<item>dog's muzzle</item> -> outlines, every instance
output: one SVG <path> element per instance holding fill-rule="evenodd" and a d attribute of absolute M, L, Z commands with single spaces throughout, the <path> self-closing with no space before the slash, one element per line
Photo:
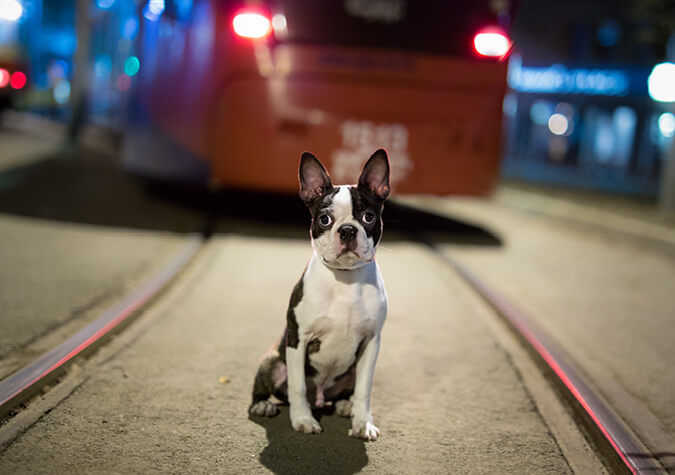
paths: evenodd
<path fill-rule="evenodd" d="M 344 224 L 337 229 L 340 239 L 341 243 L 345 244 L 352 241 L 356 238 L 357 234 L 357 228 L 352 225 Z"/>

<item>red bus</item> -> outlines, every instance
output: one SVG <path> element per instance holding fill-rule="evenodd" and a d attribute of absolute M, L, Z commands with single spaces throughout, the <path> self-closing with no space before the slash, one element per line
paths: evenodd
<path fill-rule="evenodd" d="M 502 104 L 506 83 L 506 58 L 511 46 L 507 30 L 513 6 L 506 0 L 488 2 L 428 0 L 423 2 L 402 0 L 284 0 L 269 2 L 243 2 L 196 0 L 186 9 L 168 0 L 151 0 L 145 8 L 138 44 L 141 71 L 135 81 L 124 156 L 128 167 L 138 172 L 168 178 L 209 180 L 230 187 L 279 191 L 296 191 L 298 156 L 307 149 L 326 163 L 336 183 L 355 182 L 361 164 L 377 148 L 386 147 L 392 163 L 392 186 L 397 193 L 487 194 L 494 188 L 499 170 Z"/>

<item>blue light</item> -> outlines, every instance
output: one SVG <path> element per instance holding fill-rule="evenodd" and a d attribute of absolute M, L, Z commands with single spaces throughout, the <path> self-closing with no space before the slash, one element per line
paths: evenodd
<path fill-rule="evenodd" d="M 138 20 L 134 17 L 130 17 L 123 23 L 122 34 L 126 39 L 133 40 L 138 32 L 138 27 L 139 25 Z"/>
<path fill-rule="evenodd" d="M 40 40 L 44 51 L 50 52 L 58 56 L 65 57 L 71 56 L 74 52 L 76 47 L 76 40 L 74 32 L 72 29 L 61 29 L 45 27 L 42 30 L 42 34 Z"/>
<path fill-rule="evenodd" d="M 538 125 L 546 125 L 550 117 L 553 112 L 553 105 L 547 101 L 541 100 L 534 102 L 530 108 L 529 114 L 532 121 L 533 122 Z"/>
<path fill-rule="evenodd" d="M 512 93 L 507 93 L 509 94 L 505 94 L 503 101 L 502 108 L 504 114 L 509 117 L 515 117 L 518 107 L 517 100 L 516 96 Z"/>
<path fill-rule="evenodd" d="M 675 115 L 669 112 L 665 112 L 660 115 L 658 119 L 658 127 L 660 132 L 664 137 L 669 138 L 675 136 Z"/>
<path fill-rule="evenodd" d="M 184 20 L 188 19 L 192 6 L 193 0 L 175 0 L 175 5 L 177 10 L 178 16 L 180 20 Z"/>
<path fill-rule="evenodd" d="M 50 80 L 55 82 L 64 79 L 68 76 L 68 72 L 69 68 L 67 63 L 61 59 L 56 59 L 51 61 L 47 69 L 47 74 Z"/>
<path fill-rule="evenodd" d="M 107 78 L 110 74 L 112 69 L 112 58 L 108 55 L 99 55 L 96 59 L 94 63 L 94 74 L 97 79 L 103 79 Z"/>
<path fill-rule="evenodd" d="M 71 89 L 70 81 L 64 80 L 58 83 L 55 87 L 53 93 L 54 100 L 59 104 L 64 104 L 69 101 Z"/>
<path fill-rule="evenodd" d="M 618 22 L 614 20 L 604 20 L 601 24 L 597 31 L 596 36 L 598 43 L 605 47 L 610 47 L 614 46 L 619 42 L 621 34 L 621 28 Z"/>
<path fill-rule="evenodd" d="M 568 69 L 565 65 L 557 64 L 547 67 L 526 67 L 522 65 L 522 60 L 518 55 L 514 55 L 509 64 L 508 83 L 512 89 L 523 92 L 542 93 L 585 94 L 591 95 L 622 96 L 628 94 L 630 87 L 630 80 L 627 74 L 620 70 L 600 69 Z"/>
<path fill-rule="evenodd" d="M 96 0 L 96 4 L 98 8 L 106 10 L 111 8 L 116 0 Z"/>
<path fill-rule="evenodd" d="M 139 72 L 140 68 L 140 63 L 139 59 L 135 56 L 130 56 L 125 60 L 123 69 L 126 74 L 131 77 L 135 76 Z"/>
<path fill-rule="evenodd" d="M 165 0 L 150 0 L 144 10 L 144 17 L 151 21 L 158 21 L 165 9 Z"/>

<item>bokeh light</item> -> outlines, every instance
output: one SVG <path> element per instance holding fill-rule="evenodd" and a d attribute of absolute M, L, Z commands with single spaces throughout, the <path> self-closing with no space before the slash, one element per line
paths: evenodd
<path fill-rule="evenodd" d="M 270 31 L 271 24 L 268 18 L 261 14 L 257 13 L 241 13 L 236 15 L 233 21 L 233 27 L 236 34 L 246 38 L 261 38 L 267 35 Z"/>
<path fill-rule="evenodd" d="M 70 81 L 64 80 L 58 83 L 54 88 L 53 95 L 56 102 L 61 105 L 67 103 L 70 97 L 71 89 Z"/>
<path fill-rule="evenodd" d="M 125 60 L 124 65 L 124 73 L 131 77 L 135 76 L 139 72 L 140 68 L 140 63 L 139 59 L 135 56 L 130 56 Z"/>
<path fill-rule="evenodd" d="M 0 19 L 10 21 L 16 21 L 20 19 L 23 13 L 23 8 L 20 2 L 16 0 L 0 0 Z"/>
<path fill-rule="evenodd" d="M 563 114 L 559 113 L 554 113 L 549 117 L 548 122 L 548 127 L 551 132 L 555 135 L 564 135 L 568 130 L 569 126 L 569 122 L 567 118 Z"/>
<path fill-rule="evenodd" d="M 655 101 L 664 102 L 675 102 L 675 64 L 670 62 L 666 62 L 658 64 L 653 68 L 651 73 L 648 78 L 648 89 L 650 97 Z"/>
<path fill-rule="evenodd" d="M 5 69 L 4 68 L 0 68 L 0 88 L 4 88 L 5 87 L 9 84 L 10 76 L 9 72 Z"/>
<path fill-rule="evenodd" d="M 19 71 L 15 71 L 11 76 L 10 81 L 10 86 L 15 89 L 22 89 L 26 85 L 27 81 L 27 77 L 23 72 Z"/>
<path fill-rule="evenodd" d="M 658 127 L 661 134 L 665 137 L 670 138 L 675 136 L 675 114 L 669 112 L 665 112 L 660 115 L 658 119 Z"/>
<path fill-rule="evenodd" d="M 118 89 L 122 92 L 126 92 L 130 89 L 131 85 L 131 79 L 128 75 L 124 74 L 121 74 L 118 78 L 117 85 L 118 83 Z"/>
<path fill-rule="evenodd" d="M 111 8 L 114 4 L 115 0 L 96 0 L 96 4 L 98 8 L 106 10 Z"/>

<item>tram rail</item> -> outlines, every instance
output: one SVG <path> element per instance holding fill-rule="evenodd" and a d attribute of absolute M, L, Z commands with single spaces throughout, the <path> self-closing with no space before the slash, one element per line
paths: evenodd
<path fill-rule="evenodd" d="M 533 358 L 572 414 L 573 418 L 612 472 L 641 474 L 646 473 L 667 474 L 663 466 L 587 378 L 565 351 L 513 302 L 509 301 L 471 270 L 459 262 L 428 235 L 408 229 L 412 240 L 425 247 L 441 265 L 449 267 L 499 315 Z M 190 237 L 168 265 L 120 302 L 78 333 L 0 383 L 0 421 L 7 419 L 21 406 L 64 374 L 70 365 L 92 353 L 141 314 L 177 277 L 202 249 L 209 235 Z"/>

